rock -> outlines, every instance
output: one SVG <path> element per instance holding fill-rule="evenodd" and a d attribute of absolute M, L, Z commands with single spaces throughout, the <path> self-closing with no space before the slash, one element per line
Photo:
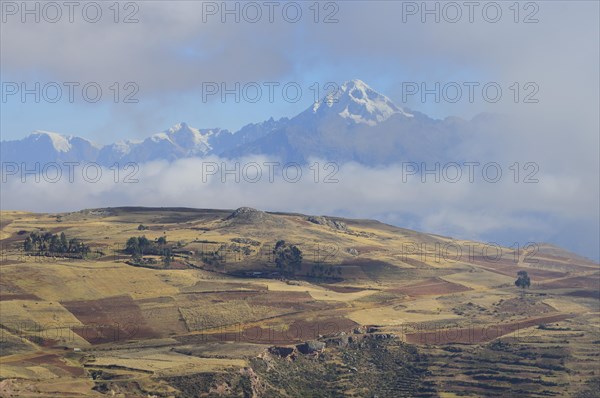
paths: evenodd
<path fill-rule="evenodd" d="M 259 210 L 247 207 L 240 207 L 223 220 L 224 226 L 231 225 L 250 225 L 263 226 L 266 224 L 279 225 L 283 225 L 284 221 L 276 216 Z"/>
<path fill-rule="evenodd" d="M 224 220 L 243 219 L 249 220 L 254 219 L 261 219 L 265 214 L 264 212 L 253 208 L 247 207 L 239 207 Z"/>
<path fill-rule="evenodd" d="M 333 220 L 322 216 L 309 216 L 306 220 L 310 222 L 319 225 L 327 226 L 334 229 L 347 232 L 348 228 L 346 224 L 340 221 Z"/>
<path fill-rule="evenodd" d="M 370 337 L 376 340 L 380 340 L 393 339 L 397 337 L 395 334 L 387 333 L 383 333 L 379 334 L 374 334 Z"/>
<path fill-rule="evenodd" d="M 335 346 L 344 347 L 348 345 L 352 340 L 352 339 L 347 336 L 341 336 L 341 337 L 329 339 L 327 342 L 328 347 L 329 346 Z"/>
<path fill-rule="evenodd" d="M 268 349 L 268 352 L 273 355 L 278 357 L 285 358 L 289 357 L 294 353 L 295 349 L 294 347 L 273 346 Z"/>
<path fill-rule="evenodd" d="M 296 348 L 303 354 L 312 354 L 320 352 L 327 346 L 324 342 L 316 341 L 312 340 L 314 341 L 308 341 L 302 344 L 297 345 Z"/>
<path fill-rule="evenodd" d="M 353 248 L 349 248 L 345 250 L 347 251 L 346 252 L 350 254 L 350 255 L 357 256 L 359 255 L 359 253 L 357 249 Z"/>

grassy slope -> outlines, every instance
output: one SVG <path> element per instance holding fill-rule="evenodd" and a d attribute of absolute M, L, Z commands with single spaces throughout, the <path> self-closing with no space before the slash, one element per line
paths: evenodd
<path fill-rule="evenodd" d="M 310 223 L 304 215 L 258 213 L 224 221 L 232 212 L 216 210 L 123 208 L 92 210 L 56 215 L 2 211 L 2 263 L 0 269 L 0 309 L 3 330 L 0 389 L 7 395 L 57 396 L 98 395 L 103 392 L 175 395 L 198 377 L 215 393 L 229 389 L 270 395 L 273 377 L 255 356 L 271 345 L 289 345 L 353 329 L 360 325 L 378 325 L 381 332 L 394 332 L 401 341 L 404 333 L 444 331 L 461 328 L 507 325 L 536 316 L 562 314 L 569 315 L 551 330 L 528 327 L 530 341 L 509 333 L 499 338 L 512 342 L 506 352 L 484 342 L 462 345 L 448 356 L 447 346 L 423 345 L 417 348 L 428 364 L 425 392 L 432 389 L 443 395 L 492 393 L 496 385 L 524 396 L 572 394 L 595 376 L 599 357 L 592 355 L 598 343 L 598 300 L 592 296 L 598 280 L 598 265 L 557 249 L 541 250 L 534 265 L 505 248 L 499 262 L 463 255 L 459 262 L 436 257 L 436 244 L 457 243 L 463 248 L 474 243 L 410 231 L 367 220 L 341 220 L 348 229 Z M 240 272 L 275 272 L 268 254 L 278 238 L 296 244 L 304 251 L 303 275 L 316 263 L 342 269 L 337 281 L 301 277 L 293 285 L 277 279 L 240 277 Z M 81 238 L 95 250 L 105 253 L 90 261 L 24 257 L 17 249 L 25 236 L 19 231 L 45 230 Z M 118 252 L 129 237 L 143 234 L 152 240 L 165 235 L 169 242 L 180 242 L 182 253 L 171 269 L 153 269 L 129 266 Z M 288 375 L 289 396 L 300 396 L 295 371 L 305 366 L 330 372 L 332 390 L 323 390 L 323 396 L 338 390 L 350 395 L 353 381 L 337 374 L 337 368 L 356 348 L 327 348 L 324 362 L 302 357 L 290 368 L 286 359 L 274 359 L 273 366 Z M 205 265 L 199 253 L 223 245 L 247 250 L 228 256 L 224 264 Z M 512 284 L 517 269 L 528 269 L 534 284 L 523 301 Z M 385 389 L 408 382 L 410 371 L 404 379 L 385 382 L 378 394 L 385 397 Z M 515 373 L 540 378 L 529 384 L 505 377 Z M 559 368 L 547 370 L 539 358 L 559 361 Z M 384 346 L 373 348 L 376 361 L 386 357 Z M 366 375 L 354 388 L 367 388 L 374 382 Z M 492 358 L 496 368 L 473 373 Z M 234 243 L 234 238 L 249 238 L 261 245 Z M 422 253 L 406 254 L 415 245 L 422 245 Z M 518 356 L 529 349 L 534 357 L 518 360 Z M 138 232 L 138 224 L 150 227 Z M 198 347 L 216 347 L 198 352 Z"/>

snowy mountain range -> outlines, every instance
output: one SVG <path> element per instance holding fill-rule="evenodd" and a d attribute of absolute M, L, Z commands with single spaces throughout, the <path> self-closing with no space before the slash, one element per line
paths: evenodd
<path fill-rule="evenodd" d="M 36 130 L 24 139 L 11 141 L 2 141 L 0 152 L 3 162 L 96 162 L 105 166 L 120 163 L 132 162 L 141 163 L 156 160 L 172 161 L 183 158 L 216 155 L 227 158 L 236 158 L 259 154 L 277 158 L 283 161 L 306 162 L 311 157 L 340 162 L 354 161 L 368 165 L 378 165 L 406 161 L 443 160 L 451 147 L 463 140 L 467 131 L 472 130 L 473 123 L 457 118 L 435 120 L 421 113 L 409 111 L 396 106 L 390 99 L 374 90 L 360 80 L 353 80 L 342 84 L 337 92 L 327 96 L 293 118 L 272 119 L 259 123 L 247 125 L 234 133 L 222 128 L 198 129 L 181 122 L 162 132 L 153 135 L 141 141 L 121 141 L 101 147 L 83 138 Z"/>

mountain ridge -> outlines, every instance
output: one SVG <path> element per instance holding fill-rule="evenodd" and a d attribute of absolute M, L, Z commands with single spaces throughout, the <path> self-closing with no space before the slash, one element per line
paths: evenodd
<path fill-rule="evenodd" d="M 235 132 L 220 128 L 195 128 L 182 121 L 161 132 L 155 133 L 142 140 L 122 140 L 102 146 L 84 138 L 39 130 L 20 140 L 2 141 L 1 155 L 5 161 L 24 162 L 57 162 L 74 161 L 95 162 L 108 167 L 117 162 L 128 162 L 141 163 L 159 160 L 174 161 L 185 158 L 204 158 L 212 155 L 231 159 L 257 155 L 277 157 L 284 161 L 306 163 L 309 158 L 320 158 L 332 161 L 345 162 L 352 161 L 367 165 L 389 164 L 405 159 L 416 160 L 441 159 L 448 148 L 448 144 L 460 142 L 464 130 L 468 130 L 471 122 L 454 117 L 437 120 L 419 112 L 409 111 L 397 106 L 386 96 L 376 91 L 360 80 L 356 79 L 342 84 L 337 92 L 326 95 L 318 102 L 291 118 L 269 119 L 261 122 L 248 124 Z"/>

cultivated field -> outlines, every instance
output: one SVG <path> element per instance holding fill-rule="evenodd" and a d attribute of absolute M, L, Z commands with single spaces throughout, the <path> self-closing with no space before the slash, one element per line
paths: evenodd
<path fill-rule="evenodd" d="M 600 375 L 600 266 L 558 248 L 542 246 L 534 255 L 503 247 L 500 258 L 480 252 L 449 255 L 443 248 L 477 244 L 398 228 L 372 221 L 316 218 L 295 214 L 271 214 L 249 209 L 238 211 L 183 209 L 115 208 L 56 214 L 1 212 L 0 314 L 1 318 L 0 397 L 96 397 L 304 396 L 455 397 L 460 396 L 549 397 L 596 397 Z M 63 233 L 90 246 L 89 254 L 72 259 L 62 254 L 23 250 L 25 240 L 33 232 Z M 171 251 L 167 262 L 161 253 L 143 253 L 141 261 L 125 251 L 128 238 L 143 236 Z M 301 250 L 302 260 L 288 271 L 274 250 L 279 239 Z M 532 285 L 523 292 L 513 284 L 519 270 L 528 272 Z"/>

